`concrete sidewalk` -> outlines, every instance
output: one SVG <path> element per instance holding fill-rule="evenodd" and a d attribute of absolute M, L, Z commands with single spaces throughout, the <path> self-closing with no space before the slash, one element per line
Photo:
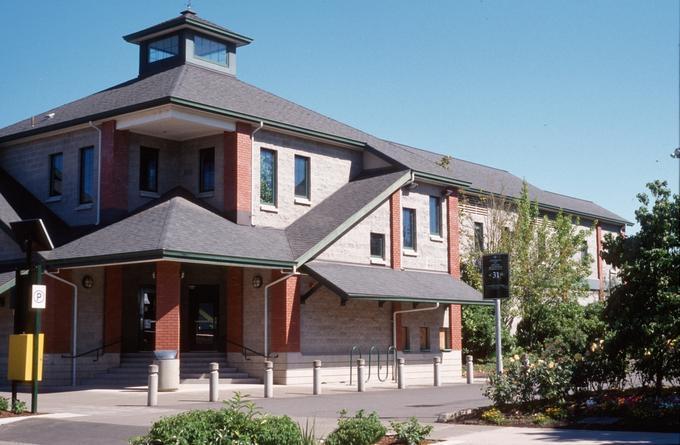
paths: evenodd
<path fill-rule="evenodd" d="M 434 423 L 439 413 L 486 405 L 490 402 L 481 395 L 481 384 L 468 385 L 460 384 L 441 387 L 415 387 L 397 391 L 393 385 L 372 386 L 366 393 L 357 393 L 356 389 L 345 386 L 323 387 L 324 395 L 312 396 L 309 387 L 276 386 L 274 399 L 263 399 L 263 385 L 221 385 L 220 400 L 230 399 L 236 391 L 246 395 L 266 412 L 288 415 L 304 425 L 307 421 L 314 424 L 317 436 L 324 436 L 335 428 L 339 411 L 346 408 L 351 414 L 360 409 L 377 412 L 385 422 L 416 416 L 421 422 L 434 424 L 433 438 L 445 440 L 444 444 L 476 444 L 499 443 L 504 444 L 567 442 L 578 444 L 680 444 L 680 436 L 671 434 L 602 432 L 524 428 L 505 428 Z M 52 413 L 47 416 L 39 416 L 4 425 L 0 421 L 0 444 L 14 443 L 48 445 L 97 444 L 105 445 L 125 443 L 130 437 L 146 433 L 153 422 L 161 417 L 192 409 L 220 408 L 222 403 L 207 403 L 208 389 L 203 385 L 184 385 L 176 392 L 159 394 L 159 406 L 151 408 L 146 406 L 146 388 L 114 389 L 67 390 L 41 394 L 39 408 L 42 413 Z M 27 401 L 28 394 L 20 397 Z"/>

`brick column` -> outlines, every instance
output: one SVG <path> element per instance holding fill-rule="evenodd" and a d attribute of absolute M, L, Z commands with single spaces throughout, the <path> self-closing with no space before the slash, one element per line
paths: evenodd
<path fill-rule="evenodd" d="M 401 189 L 399 189 L 390 196 L 390 255 L 391 267 L 394 269 L 401 269 L 401 243 L 402 239 L 401 226 L 401 219 L 402 215 L 401 204 Z"/>
<path fill-rule="evenodd" d="M 176 262 L 161 261 L 156 263 L 156 319 L 155 350 L 177 350 L 179 355 L 180 345 L 180 293 L 181 285 L 180 274 L 181 264 Z"/>
<path fill-rule="evenodd" d="M 128 206 L 128 144 L 129 131 L 116 130 L 116 120 L 105 121 L 101 126 L 101 157 L 101 223 L 108 223 L 122 218 L 127 214 Z"/>
<path fill-rule="evenodd" d="M 601 253 L 602 247 L 602 229 L 599 223 L 596 226 L 596 244 L 597 266 L 597 276 L 599 283 L 599 298 L 601 301 L 604 297 L 604 282 L 603 265 L 603 261 Z"/>
<path fill-rule="evenodd" d="M 236 343 L 243 345 L 243 268 L 233 267 L 228 267 L 227 272 L 226 297 L 226 305 L 227 339 Z M 241 348 L 227 342 L 227 352 L 239 352 Z"/>
<path fill-rule="evenodd" d="M 50 300 L 44 311 L 42 316 L 43 330 L 45 334 L 45 353 L 70 353 L 71 346 L 72 314 L 72 298 L 73 290 L 70 286 L 53 279 L 48 276 L 44 276 L 44 283 L 47 287 L 47 294 Z M 65 270 L 58 275 L 61 278 L 71 282 L 71 271 Z"/>
<path fill-rule="evenodd" d="M 460 244 L 459 205 L 459 196 L 457 190 L 446 198 L 447 210 L 447 231 L 448 253 L 448 273 L 456 279 L 460 279 L 461 275 L 460 270 Z M 451 348 L 458 351 L 462 350 L 462 306 L 453 304 L 449 306 L 449 322 L 451 337 Z"/>
<path fill-rule="evenodd" d="M 227 218 L 239 224 L 249 225 L 251 221 L 252 189 L 251 179 L 252 171 L 252 127 L 248 124 L 238 122 L 234 132 L 224 132 L 224 211 Z"/>
<path fill-rule="evenodd" d="M 293 276 L 271 288 L 270 303 L 270 352 L 300 352 L 300 310 L 299 277 Z M 272 272 L 272 280 L 278 279 L 282 275 L 278 272 Z"/>
<path fill-rule="evenodd" d="M 122 308 L 123 278 L 122 266 L 110 266 L 105 268 L 104 283 L 104 344 L 118 343 L 106 348 L 104 352 L 121 352 L 121 347 L 120 341 L 122 336 Z"/>

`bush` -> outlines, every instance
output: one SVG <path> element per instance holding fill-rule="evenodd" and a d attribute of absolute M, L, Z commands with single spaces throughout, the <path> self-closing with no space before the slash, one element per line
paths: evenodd
<path fill-rule="evenodd" d="M 11 411 L 15 414 L 20 414 L 28 410 L 27 409 L 26 403 L 20 400 L 16 400 L 12 405 L 12 407 Z"/>
<path fill-rule="evenodd" d="M 495 321 L 494 308 L 489 306 L 467 305 L 462 306 L 462 323 L 463 355 L 472 355 L 477 360 L 489 359 L 495 355 Z M 509 330 L 503 324 L 502 329 L 502 341 L 503 351 L 507 353 L 514 348 L 514 336 L 511 335 Z"/>
<path fill-rule="evenodd" d="M 231 400 L 225 402 L 225 407 L 220 410 L 207 410 L 191 411 L 160 419 L 152 425 L 151 429 L 147 435 L 132 439 L 130 443 L 134 445 L 192 445 L 196 444 L 207 445 L 238 444 L 246 445 L 250 444 L 267 445 L 296 445 L 304 443 L 301 428 L 287 416 L 278 416 L 262 415 L 252 401 L 244 401 L 241 395 L 237 393 Z"/>
<path fill-rule="evenodd" d="M 378 416 L 375 412 L 365 416 L 364 410 L 358 410 L 354 417 L 346 417 L 347 412 L 344 410 L 339 413 L 338 426 L 325 440 L 325 445 L 372 445 L 386 434 L 386 428 L 382 425 Z"/>
<path fill-rule="evenodd" d="M 431 425 L 421 425 L 415 417 L 411 417 L 407 422 L 390 422 L 391 427 L 394 431 L 398 440 L 407 444 L 408 445 L 417 445 L 428 437 L 433 428 Z"/>
<path fill-rule="evenodd" d="M 506 421 L 504 414 L 496 408 L 492 408 L 482 412 L 481 419 L 487 422 L 492 423 L 498 425 L 503 425 Z"/>
<path fill-rule="evenodd" d="M 9 407 L 9 401 L 7 398 L 1 397 L 0 398 L 0 411 L 8 411 Z"/>

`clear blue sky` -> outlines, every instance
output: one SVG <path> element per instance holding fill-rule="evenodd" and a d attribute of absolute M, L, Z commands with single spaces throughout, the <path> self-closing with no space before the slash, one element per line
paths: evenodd
<path fill-rule="evenodd" d="M 652 179 L 667 179 L 675 192 L 678 188 L 678 161 L 669 157 L 678 143 L 678 0 L 632 1 L 496 1 L 488 0 L 415 2 L 394 0 L 292 1 L 193 0 L 193 7 L 201 16 L 256 39 L 238 52 L 238 75 L 243 80 L 376 135 L 507 170 L 547 190 L 590 199 L 633 221 L 637 194 Z M 1 30 L 3 64 L 0 73 L 0 127 L 137 76 L 137 47 L 123 42 L 121 36 L 175 16 L 186 6 L 184 0 L 44 1 L 8 1 Z"/>

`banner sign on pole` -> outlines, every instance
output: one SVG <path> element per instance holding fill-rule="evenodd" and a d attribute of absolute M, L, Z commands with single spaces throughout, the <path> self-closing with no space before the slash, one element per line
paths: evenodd
<path fill-rule="evenodd" d="M 509 256 L 506 252 L 499 254 L 491 254 L 483 255 L 482 260 L 483 299 L 502 299 L 509 298 Z"/>

